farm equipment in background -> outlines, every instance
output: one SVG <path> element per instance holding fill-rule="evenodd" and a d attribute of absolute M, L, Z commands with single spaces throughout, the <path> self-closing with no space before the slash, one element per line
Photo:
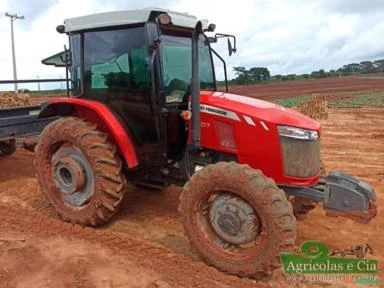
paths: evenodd
<path fill-rule="evenodd" d="M 38 118 L 38 116 L 41 110 L 41 105 L 34 105 L 32 106 L 0 108 L 0 156 L 7 156 L 13 154 L 16 150 L 17 146 L 28 150 L 33 151 L 38 138 L 45 127 L 50 123 L 59 117 Z"/>
<path fill-rule="evenodd" d="M 32 105 L 31 100 L 31 96 L 23 89 L 19 89 L 18 93 L 12 92 L 0 92 L 0 156 L 8 156 L 14 153 L 17 147 L 26 149 L 33 152 L 38 138 L 45 127 L 51 122 L 57 119 L 58 117 L 39 118 L 38 116 L 42 108 L 42 105 Z M 57 82 L 68 81 L 65 79 L 29 79 L 27 80 L 0 80 L 0 84 L 26 83 Z"/>
<path fill-rule="evenodd" d="M 72 97 L 52 100 L 39 114 L 39 119 L 61 116 L 45 128 L 35 149 L 35 165 L 40 186 L 46 198 L 64 220 L 83 225 L 97 226 L 107 222 L 116 212 L 122 202 L 127 182 L 161 188 L 174 184 L 183 186 L 179 208 L 186 234 L 192 246 L 207 263 L 231 274 L 254 277 L 279 267 L 279 252 L 293 249 L 296 237 L 296 219 L 289 199 L 305 199 L 323 203 L 327 214 L 347 217 L 365 223 L 376 215 L 375 192 L 369 185 L 341 172 L 332 172 L 327 176 L 320 176 L 320 123 L 292 110 L 264 101 L 217 91 L 213 60 L 214 56 L 226 64 L 211 46 L 220 38 L 227 37 L 229 54 L 236 51 L 235 36 L 223 34 L 207 35 L 215 30 L 215 26 L 192 16 L 160 9 L 144 9 L 97 14 L 69 19 L 56 28 L 58 32 L 68 34 L 70 46 L 65 64 L 70 72 Z M 51 63 L 48 57 L 44 63 Z"/>

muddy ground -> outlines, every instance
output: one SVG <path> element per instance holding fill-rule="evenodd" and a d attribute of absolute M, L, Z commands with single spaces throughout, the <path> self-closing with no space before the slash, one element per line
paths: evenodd
<path fill-rule="evenodd" d="M 164 193 L 133 188 L 127 193 L 123 207 L 110 224 L 98 229 L 85 228 L 60 221 L 43 199 L 39 189 L 32 164 L 33 154 L 25 150 L 18 150 L 14 155 L 0 159 L 0 287 L 240 287 L 298 287 L 351 286 L 350 282 L 318 282 L 310 284 L 291 282 L 287 282 L 281 270 L 277 270 L 268 278 L 257 281 L 227 275 L 207 266 L 193 255 L 178 218 L 177 208 L 180 189 L 171 186 Z M 367 225 L 356 223 L 347 219 L 325 217 L 321 207 L 317 207 L 305 220 L 298 222 L 298 232 L 297 245 L 308 239 L 321 240 L 331 248 L 344 249 L 353 245 L 367 243 L 374 249 L 374 255 L 370 256 L 384 263 L 384 219 L 380 209 L 384 204 L 384 109 L 376 108 L 361 108 L 359 109 L 331 109 L 329 119 L 323 121 L 322 136 L 322 151 L 327 170 L 338 169 L 359 177 L 375 187 L 378 198 L 379 215 Z M 382 263 L 380 274 L 384 277 Z"/>

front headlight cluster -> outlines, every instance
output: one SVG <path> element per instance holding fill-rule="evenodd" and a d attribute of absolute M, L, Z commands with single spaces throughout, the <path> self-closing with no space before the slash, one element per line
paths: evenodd
<path fill-rule="evenodd" d="M 302 140 L 307 140 L 316 141 L 319 137 L 317 131 L 309 130 L 290 126 L 277 125 L 279 136 L 292 138 Z"/>

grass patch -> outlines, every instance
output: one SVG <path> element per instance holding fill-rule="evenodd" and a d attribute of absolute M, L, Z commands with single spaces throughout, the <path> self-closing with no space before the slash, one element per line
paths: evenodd
<path fill-rule="evenodd" d="M 331 103 L 329 103 L 329 107 L 343 108 L 367 106 L 383 107 L 384 105 L 384 91 L 380 91 L 378 92 L 373 92 L 362 94 L 357 97 L 353 99 L 348 99 L 337 102 Z"/>
<path fill-rule="evenodd" d="M 279 105 L 286 107 L 295 107 L 297 106 L 299 102 L 311 99 L 311 95 L 306 95 L 302 96 L 291 98 L 275 99 L 273 102 Z"/>
<path fill-rule="evenodd" d="M 342 92 L 334 93 L 329 101 L 328 107 L 337 108 L 350 108 L 367 106 L 378 107 L 384 107 L 384 91 L 367 92 L 365 93 L 360 91 L 358 92 Z M 289 107 L 297 107 L 300 102 L 311 99 L 311 95 L 303 95 L 305 96 L 293 97 L 294 98 L 275 99 L 273 102 L 282 106 Z M 336 99 L 338 95 L 341 99 Z"/>

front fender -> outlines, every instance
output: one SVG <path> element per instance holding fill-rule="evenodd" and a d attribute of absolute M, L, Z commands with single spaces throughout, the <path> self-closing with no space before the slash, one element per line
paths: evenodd
<path fill-rule="evenodd" d="M 104 104 L 100 102 L 85 99 L 73 98 L 57 98 L 43 104 L 38 117 L 43 118 L 57 115 L 62 116 L 76 116 L 84 119 L 92 123 L 97 124 L 99 128 L 110 136 L 110 140 L 116 144 L 120 152 L 123 156 L 128 167 L 131 169 L 139 165 L 136 152 L 128 127 L 125 127 L 124 123 Z"/>

